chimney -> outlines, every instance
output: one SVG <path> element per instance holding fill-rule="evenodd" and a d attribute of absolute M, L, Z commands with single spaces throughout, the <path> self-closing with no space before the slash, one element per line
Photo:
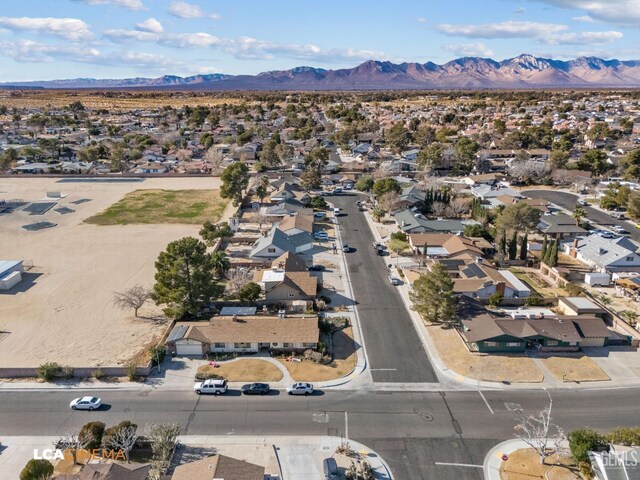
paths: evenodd
<path fill-rule="evenodd" d="M 574 239 L 572 246 L 569 253 L 570 257 L 575 258 L 577 258 L 577 252 L 578 242 L 578 238 Z"/>
<path fill-rule="evenodd" d="M 501 293 L 499 294 L 504 295 L 505 291 L 505 282 L 497 282 L 496 287 L 496 293 Z"/>
<path fill-rule="evenodd" d="M 404 228 L 406 224 L 406 221 L 404 220 L 402 220 L 402 227 Z"/>

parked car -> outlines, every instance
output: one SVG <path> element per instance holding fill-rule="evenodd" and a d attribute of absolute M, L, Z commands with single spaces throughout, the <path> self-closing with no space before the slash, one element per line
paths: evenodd
<path fill-rule="evenodd" d="M 202 382 L 196 383 L 193 388 L 198 395 L 203 394 L 213 394 L 217 395 L 226 393 L 228 386 L 226 380 L 214 379 L 209 379 Z"/>
<path fill-rule="evenodd" d="M 343 244 L 342 249 L 343 252 L 346 253 L 350 252 L 350 248 L 348 244 Z"/>
<path fill-rule="evenodd" d="M 96 397 L 84 396 L 86 397 L 76 398 L 70 402 L 70 408 L 73 410 L 87 410 L 92 411 L 97 409 L 101 407 L 102 402 L 101 398 Z"/>
<path fill-rule="evenodd" d="M 263 395 L 268 394 L 270 390 L 270 386 L 265 383 L 253 383 L 249 384 L 246 384 L 241 387 L 241 392 L 246 395 Z"/>
<path fill-rule="evenodd" d="M 333 194 L 339 194 L 343 193 L 343 189 L 341 187 L 337 187 L 333 190 Z"/>
<path fill-rule="evenodd" d="M 391 285 L 397 286 L 401 284 L 401 283 L 400 279 L 397 278 L 392 276 L 388 276 L 388 281 L 389 281 Z"/>
<path fill-rule="evenodd" d="M 604 231 L 598 234 L 603 238 L 608 239 L 613 239 L 618 237 L 612 232 L 608 231 Z"/>
<path fill-rule="evenodd" d="M 333 210 L 334 216 L 338 216 L 341 215 L 341 211 L 340 208 L 333 208 Z"/>
<path fill-rule="evenodd" d="M 323 459 L 323 471 L 325 480 L 332 480 L 340 477 L 340 476 L 336 460 L 331 457 Z"/>
<path fill-rule="evenodd" d="M 326 216 L 326 212 L 322 211 L 317 211 L 319 212 L 314 212 L 314 218 L 317 219 L 321 219 L 325 217 Z"/>
<path fill-rule="evenodd" d="M 578 205 L 583 206 L 587 206 L 590 204 L 587 201 L 583 200 L 578 200 L 577 203 Z"/>
<path fill-rule="evenodd" d="M 313 385 L 310 383 L 298 382 L 286 388 L 286 392 L 290 395 L 310 395 L 313 391 Z"/>
<path fill-rule="evenodd" d="M 615 233 L 620 234 L 629 234 L 629 232 L 624 228 L 620 226 L 615 226 L 611 228 Z"/>
<path fill-rule="evenodd" d="M 625 217 L 624 213 L 618 212 L 614 212 L 610 213 L 610 215 L 611 217 L 618 220 L 622 220 L 626 218 Z"/>
<path fill-rule="evenodd" d="M 325 271 L 326 269 L 327 268 L 323 265 L 312 265 L 307 269 L 310 271 Z"/>
<path fill-rule="evenodd" d="M 315 239 L 320 241 L 324 241 L 328 240 L 329 236 L 327 232 L 325 231 L 319 231 L 315 233 L 314 236 Z"/>

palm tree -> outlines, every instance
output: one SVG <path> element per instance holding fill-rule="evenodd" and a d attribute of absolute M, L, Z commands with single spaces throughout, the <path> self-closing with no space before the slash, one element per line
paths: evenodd
<path fill-rule="evenodd" d="M 576 225 L 579 226 L 581 222 L 581 219 L 585 217 L 586 213 L 584 209 L 580 205 L 576 205 L 572 214 L 573 217 L 576 221 Z"/>
<path fill-rule="evenodd" d="M 230 268 L 230 261 L 226 253 L 220 250 L 211 254 L 211 263 L 214 274 L 219 278 L 223 276 L 227 273 Z"/>
<path fill-rule="evenodd" d="M 638 313 L 635 312 L 631 310 L 626 310 L 622 312 L 621 311 L 621 315 L 627 322 L 628 323 L 633 326 L 637 323 Z"/>

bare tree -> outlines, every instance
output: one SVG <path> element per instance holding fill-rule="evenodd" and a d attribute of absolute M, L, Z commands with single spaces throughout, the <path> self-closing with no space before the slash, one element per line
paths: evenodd
<path fill-rule="evenodd" d="M 511 176 L 517 178 L 521 181 L 527 182 L 539 180 L 550 172 L 549 168 L 545 163 L 531 160 L 525 161 L 516 161 L 514 160 L 511 165 L 510 172 Z"/>
<path fill-rule="evenodd" d="M 459 197 L 455 197 L 450 201 L 448 206 L 450 211 L 454 217 L 459 217 L 465 214 L 469 211 L 470 203 L 466 198 Z"/>
<path fill-rule="evenodd" d="M 446 204 L 442 202 L 433 202 L 431 205 L 431 211 L 434 216 L 439 217 L 443 217 L 445 214 L 448 208 L 447 204 Z"/>
<path fill-rule="evenodd" d="M 78 464 L 77 457 L 78 451 L 85 449 L 93 442 L 94 438 L 91 432 L 87 431 L 84 435 L 72 434 L 62 435 L 55 445 L 64 451 L 68 451 L 72 456 L 73 463 L 74 465 Z"/>
<path fill-rule="evenodd" d="M 261 231 L 263 223 L 264 224 L 270 224 L 272 225 L 274 223 L 272 217 L 268 216 L 265 212 L 260 210 L 256 213 L 255 218 L 255 222 L 259 224 L 259 228 Z"/>
<path fill-rule="evenodd" d="M 127 462 L 130 463 L 130 452 L 133 448 L 138 438 L 136 425 L 127 425 L 115 429 L 104 441 L 106 446 L 115 449 L 119 449 L 124 452 Z"/>
<path fill-rule="evenodd" d="M 138 317 L 138 310 L 150 299 L 150 291 L 140 285 L 137 285 L 122 292 L 115 292 L 114 295 L 113 302 L 115 306 L 121 309 L 126 309 L 130 308 L 134 309 L 135 317 Z"/>
<path fill-rule="evenodd" d="M 213 175 L 219 174 L 222 169 L 222 165 L 224 158 L 224 156 L 218 147 L 213 146 L 207 150 L 204 156 L 205 161 L 211 165 Z"/>
<path fill-rule="evenodd" d="M 145 427 L 146 432 L 146 436 L 150 441 L 155 460 L 162 462 L 166 465 L 176 445 L 178 435 L 180 434 L 180 425 L 177 423 L 169 423 L 165 424 L 150 424 Z"/>
<path fill-rule="evenodd" d="M 378 180 L 390 177 L 394 176 L 393 175 L 388 166 L 381 166 L 375 170 L 371 176 L 375 179 L 373 180 Z"/>
<path fill-rule="evenodd" d="M 545 463 L 546 458 L 557 453 L 566 437 L 562 429 L 558 426 L 551 423 L 551 402 L 548 407 L 536 414 L 525 417 L 521 417 L 515 429 L 519 438 L 528 445 L 539 455 L 541 464 Z"/>
<path fill-rule="evenodd" d="M 189 149 L 179 149 L 176 153 L 176 157 L 179 161 L 184 162 L 190 161 L 192 159 L 193 155 L 193 151 Z"/>
<path fill-rule="evenodd" d="M 227 282 L 225 288 L 225 295 L 232 296 L 236 294 L 248 283 L 252 280 L 252 275 L 250 271 L 246 269 L 241 269 L 238 268 L 230 270 L 227 274 Z"/>
<path fill-rule="evenodd" d="M 398 193 L 394 191 L 390 191 L 385 193 L 380 197 L 379 202 L 380 206 L 386 211 L 391 212 L 395 210 L 395 206 L 398 200 Z"/>

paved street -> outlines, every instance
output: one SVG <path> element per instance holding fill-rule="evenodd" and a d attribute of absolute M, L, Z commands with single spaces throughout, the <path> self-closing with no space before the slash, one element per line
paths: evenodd
<path fill-rule="evenodd" d="M 528 198 L 542 198 L 567 210 L 571 213 L 577 204 L 578 196 L 572 193 L 546 190 L 526 190 L 521 193 Z M 584 209 L 586 213 L 586 218 L 592 222 L 607 227 L 618 225 L 623 227 L 628 231 L 631 238 L 640 242 L 640 229 L 635 229 L 635 223 L 627 221 L 616 220 L 609 215 L 592 207 L 586 206 Z"/>
<path fill-rule="evenodd" d="M 438 382 L 425 351 L 402 301 L 396 290 L 387 280 L 388 272 L 384 262 L 389 262 L 389 257 L 381 257 L 376 255 L 372 247 L 374 239 L 364 216 L 357 208 L 356 202 L 360 197 L 354 194 L 337 195 L 328 199 L 345 213 L 338 218 L 343 242 L 351 246 L 351 252 L 346 254 L 347 263 L 359 314 L 372 375 L 374 382 Z"/>
<path fill-rule="evenodd" d="M 496 443 L 513 437 L 514 420 L 520 412 L 527 414 L 533 413 L 546 405 L 548 398 L 544 391 L 489 391 L 483 393 L 484 399 L 478 392 L 378 393 L 363 391 L 327 391 L 307 398 L 286 396 L 280 392 L 264 397 L 245 397 L 233 392 L 223 397 L 201 397 L 189 392 L 169 392 L 158 390 L 147 390 L 140 392 L 93 392 L 104 399 L 106 406 L 99 412 L 73 412 L 67 406 L 75 392 L 0 392 L 0 432 L 5 435 L 51 435 L 75 431 L 89 420 L 101 420 L 110 425 L 128 418 L 140 425 L 153 422 L 177 421 L 183 426 L 183 434 L 252 435 L 346 435 L 366 445 L 383 456 L 398 479 L 481 479 L 480 468 L 436 464 L 436 462 L 481 465 L 485 453 Z M 637 393 L 629 388 L 610 391 L 575 391 L 550 392 L 553 398 L 553 418 L 567 431 L 583 425 L 604 429 L 622 425 L 640 425 L 640 411 L 637 407 Z"/>

